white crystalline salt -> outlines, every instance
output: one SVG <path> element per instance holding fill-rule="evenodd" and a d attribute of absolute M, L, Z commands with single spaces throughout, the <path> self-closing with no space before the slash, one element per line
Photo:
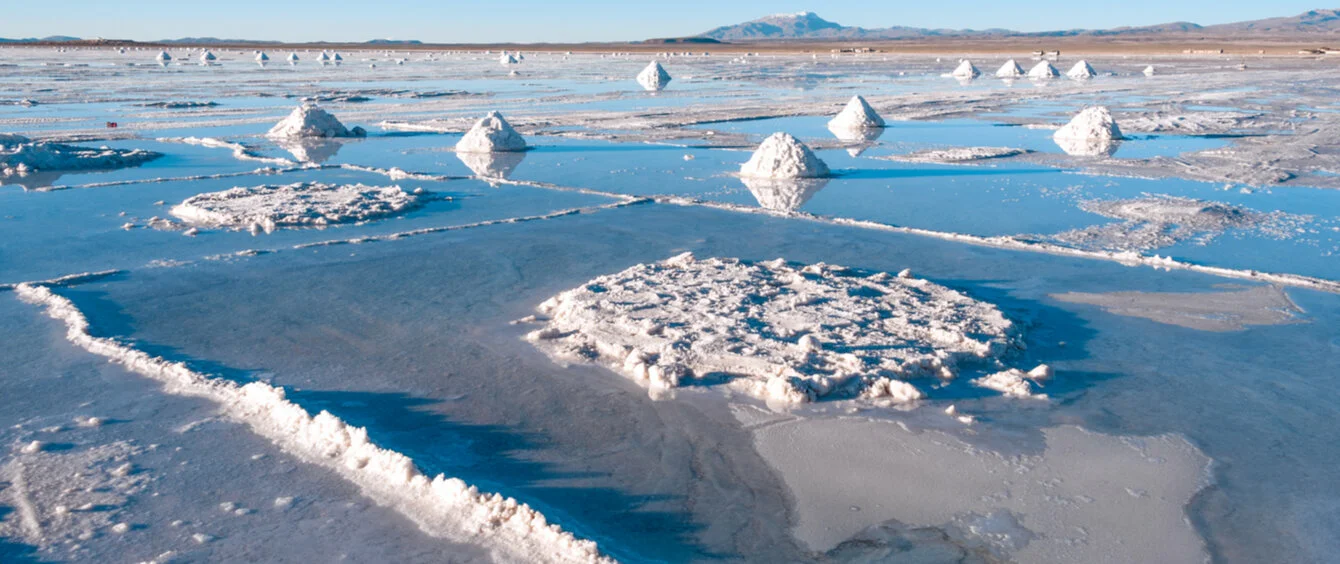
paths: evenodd
<path fill-rule="evenodd" d="M 881 128 L 885 126 L 885 121 L 867 102 L 862 96 L 857 95 L 853 97 L 838 115 L 828 122 L 828 128 L 835 131 L 848 130 L 860 130 Z"/>
<path fill-rule="evenodd" d="M 207 50 L 201 54 L 200 58 L 201 62 L 205 62 L 205 63 L 214 61 L 218 58 L 211 52 Z"/>
<path fill-rule="evenodd" d="M 1123 138 L 1119 127 L 1108 109 L 1099 105 L 1082 110 L 1068 123 L 1054 133 L 1053 138 L 1066 152 L 1073 155 L 1090 156 L 1107 153 L 1111 150 L 1115 142 Z"/>
<path fill-rule="evenodd" d="M 34 142 L 23 136 L 12 134 L 0 134 L 0 178 L 11 176 L 22 177 L 41 171 L 53 172 L 66 171 L 110 169 L 136 166 L 163 156 L 159 153 L 149 151 L 101 148 L 95 149 L 48 142 Z"/>
<path fill-rule="evenodd" d="M 305 104 L 296 108 L 287 117 L 276 124 L 266 135 L 272 138 L 318 138 L 341 137 L 365 137 L 367 132 L 360 127 L 348 129 L 337 119 L 332 115 L 314 104 Z"/>
<path fill-rule="evenodd" d="M 263 52 L 259 52 L 254 59 L 258 62 L 264 62 L 270 60 L 269 56 Z"/>
<path fill-rule="evenodd" d="M 499 60 L 500 64 L 505 65 L 510 65 L 517 64 L 520 62 L 514 56 L 504 53 Z"/>
<path fill-rule="evenodd" d="M 1028 77 L 1031 79 L 1047 79 L 1056 78 L 1060 76 L 1059 72 L 1049 61 L 1043 60 L 1029 70 Z"/>
<path fill-rule="evenodd" d="M 1000 67 L 995 76 L 999 78 L 1017 78 L 1025 76 L 1023 69 L 1018 65 L 1014 59 L 1010 59 Z"/>
<path fill-rule="evenodd" d="M 288 55 L 287 60 L 290 62 L 295 62 L 299 61 L 299 56 L 295 53 L 297 52 L 292 52 Z"/>
<path fill-rule="evenodd" d="M 1095 77 L 1097 74 L 1095 70 L 1085 61 L 1081 60 L 1074 65 L 1066 74 L 1069 78 L 1076 79 L 1087 79 Z"/>
<path fill-rule="evenodd" d="M 779 132 L 772 135 L 763 141 L 750 159 L 742 166 L 740 174 L 744 177 L 779 179 L 798 178 L 818 178 L 828 176 L 830 171 L 826 164 L 821 160 L 805 145 L 791 135 Z"/>
<path fill-rule="evenodd" d="M 342 185 L 315 183 L 297 183 L 279 186 L 237 187 L 229 190 L 199 194 L 191 197 L 171 209 L 170 214 L 193 226 L 269 232 L 284 226 L 321 226 L 373 219 L 404 212 L 419 204 L 419 197 L 404 191 L 399 187 L 371 187 L 360 184 Z"/>
<path fill-rule="evenodd" d="M 672 79 L 668 72 L 657 61 L 653 61 L 637 75 L 636 79 L 639 84 L 649 91 L 658 91 L 664 88 Z"/>
<path fill-rule="evenodd" d="M 157 61 L 163 62 L 172 61 L 172 56 L 165 51 L 161 51 L 156 57 Z"/>
<path fill-rule="evenodd" d="M 559 361 L 597 362 L 648 386 L 653 396 L 690 383 L 725 383 L 730 389 L 772 402 L 797 403 L 828 397 L 856 397 L 901 402 L 922 398 L 922 391 L 902 380 L 924 376 L 952 377 L 960 364 L 998 358 L 1017 344 L 1016 328 L 995 307 L 929 281 L 853 271 L 824 264 L 797 267 L 781 260 L 753 263 L 717 258 L 699 260 L 686 253 L 659 263 L 638 265 L 612 275 L 603 276 L 551 298 L 537 308 L 545 325 L 526 337 Z"/>
<path fill-rule="evenodd" d="M 951 75 L 953 78 L 968 79 L 977 78 L 982 73 L 968 60 L 963 60 Z"/>
<path fill-rule="evenodd" d="M 1033 394 L 1033 386 L 1029 381 L 1040 382 L 1051 377 L 1051 369 L 1044 364 L 1028 372 L 1013 368 L 981 377 L 972 381 L 973 385 L 997 391 L 1008 397 L 1030 399 L 1047 399 L 1046 394 Z"/>
<path fill-rule="evenodd" d="M 1154 76 L 1156 73 L 1155 67 L 1153 65 L 1149 65 L 1142 71 L 1145 76 Z"/>
<path fill-rule="evenodd" d="M 503 117 L 499 112 L 492 111 L 474 125 L 458 143 L 455 148 L 457 152 L 513 152 L 526 150 L 527 146 L 524 139 Z"/>

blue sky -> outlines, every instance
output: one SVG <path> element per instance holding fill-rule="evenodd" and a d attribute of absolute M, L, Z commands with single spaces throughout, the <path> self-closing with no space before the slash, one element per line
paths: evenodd
<path fill-rule="evenodd" d="M 842 3 L 780 0 L 669 0 L 653 2 L 634 0 L 516 0 L 490 1 L 416 0 L 218 0 L 57 0 L 52 2 L 13 0 L 0 18 L 0 37 L 31 37 L 57 34 L 146 40 L 192 36 L 208 36 L 246 39 L 360 41 L 377 38 L 412 39 L 435 42 L 546 41 L 616 41 L 696 34 L 719 25 L 742 22 L 772 13 L 811 11 L 840 24 L 873 27 L 900 25 L 920 27 L 979 28 L 998 27 L 1026 31 L 1153 24 L 1181 20 L 1210 24 L 1297 14 L 1318 7 L 1315 0 L 1251 0 L 1032 0 L 1024 3 L 995 0 L 943 0 L 923 3 L 904 0 L 856 0 Z"/>

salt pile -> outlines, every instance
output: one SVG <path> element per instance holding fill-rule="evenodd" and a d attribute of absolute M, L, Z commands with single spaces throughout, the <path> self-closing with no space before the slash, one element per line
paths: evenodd
<path fill-rule="evenodd" d="M 348 129 L 332 115 L 314 104 L 305 104 L 298 107 L 288 116 L 275 125 L 266 135 L 272 138 L 324 138 L 347 137 L 366 137 L 366 131 L 360 127 Z"/>
<path fill-rule="evenodd" d="M 1115 142 L 1122 139 L 1122 134 L 1115 120 L 1107 108 L 1099 106 L 1085 108 L 1067 124 L 1055 132 L 1053 140 L 1069 154 L 1079 156 L 1094 156 L 1110 153 L 1115 147 Z"/>
<path fill-rule="evenodd" d="M 265 62 L 270 60 L 269 56 L 263 52 L 258 52 L 255 58 L 256 62 Z"/>
<path fill-rule="evenodd" d="M 821 160 L 805 145 L 791 135 L 779 132 L 772 135 L 763 141 L 750 159 L 742 166 L 740 174 L 744 177 L 779 179 L 802 178 L 816 178 L 828 176 L 830 172 L 826 164 Z"/>
<path fill-rule="evenodd" d="M 1036 65 L 1028 72 L 1028 77 L 1032 79 L 1047 79 L 1056 78 L 1060 76 L 1059 72 L 1050 62 L 1043 60 Z"/>
<path fill-rule="evenodd" d="M 1076 79 L 1087 79 L 1095 77 L 1097 74 L 1095 70 L 1085 61 L 1082 60 L 1078 62 L 1066 73 L 1069 78 Z"/>
<path fill-rule="evenodd" d="M 995 76 L 999 78 L 1017 78 L 1025 76 L 1023 69 L 1018 65 L 1014 59 L 1010 59 L 997 71 Z"/>
<path fill-rule="evenodd" d="M 295 63 L 299 61 L 299 56 L 295 53 L 297 52 L 292 52 L 288 55 L 287 60 L 291 63 Z"/>
<path fill-rule="evenodd" d="M 885 122 L 862 96 L 857 95 L 852 98 L 841 112 L 827 124 L 830 131 L 874 129 L 885 127 Z"/>
<path fill-rule="evenodd" d="M 526 337 L 558 361 L 596 362 L 648 386 L 654 396 L 688 385 L 723 384 L 734 391 L 785 405 L 827 398 L 864 397 L 899 403 L 919 399 L 924 393 L 903 380 L 922 377 L 953 378 L 960 364 L 995 360 L 1019 344 L 1014 325 L 993 306 L 927 281 L 881 273 L 864 273 L 821 263 L 808 266 L 791 265 L 782 260 L 753 263 L 717 258 L 700 260 L 686 253 L 659 263 L 637 265 L 618 273 L 599 277 L 547 300 L 537 308 L 544 326 Z"/>
<path fill-rule="evenodd" d="M 35 142 L 23 136 L 12 134 L 0 134 L 0 177 L 25 177 L 41 172 L 52 172 L 112 169 L 137 166 L 162 156 L 160 153 L 136 149 L 132 150 L 103 148 L 91 148 L 45 142 Z"/>
<path fill-rule="evenodd" d="M 509 65 L 518 64 L 519 62 L 516 58 L 511 55 L 504 53 L 499 60 L 500 64 L 505 65 Z"/>
<path fill-rule="evenodd" d="M 742 177 L 742 181 L 762 208 L 785 213 L 796 211 L 801 207 L 828 184 L 828 178 L 773 179 Z"/>
<path fill-rule="evenodd" d="M 269 233 L 281 227 L 322 226 L 380 218 L 406 211 L 419 204 L 420 197 L 403 191 L 399 186 L 373 187 L 360 184 L 338 185 L 308 182 L 285 185 L 268 185 L 252 187 L 237 187 L 224 191 L 205 193 L 190 197 L 169 211 L 172 215 L 193 226 Z"/>
<path fill-rule="evenodd" d="M 1149 65 L 1142 71 L 1145 76 L 1154 76 L 1156 73 L 1155 66 Z"/>
<path fill-rule="evenodd" d="M 455 148 L 457 152 L 475 153 L 525 151 L 527 146 L 523 138 L 503 117 L 500 113 L 494 111 L 489 113 L 472 127 L 458 143 Z"/>
<path fill-rule="evenodd" d="M 665 72 L 665 68 L 658 61 L 653 61 L 637 75 L 637 83 L 642 85 L 642 87 L 650 91 L 660 90 L 670 83 L 670 73 Z"/>
<path fill-rule="evenodd" d="M 160 53 L 156 56 L 156 60 L 160 62 L 167 62 L 172 60 L 172 56 L 165 51 L 160 51 Z"/>
<path fill-rule="evenodd" d="M 320 62 L 329 62 L 330 58 L 327 52 L 324 51 L 318 56 L 317 60 Z"/>
<path fill-rule="evenodd" d="M 207 64 L 216 60 L 218 58 L 211 52 L 207 50 L 202 53 L 200 57 L 200 61 Z"/>
<path fill-rule="evenodd" d="M 961 79 L 965 78 L 970 79 L 980 77 L 980 71 L 968 60 L 963 60 L 950 76 Z"/>

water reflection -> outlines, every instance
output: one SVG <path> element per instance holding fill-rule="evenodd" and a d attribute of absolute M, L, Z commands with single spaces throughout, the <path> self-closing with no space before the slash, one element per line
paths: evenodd
<path fill-rule="evenodd" d="M 524 159 L 526 152 L 495 152 L 485 153 L 457 152 L 456 156 L 478 177 L 486 181 L 491 179 L 498 180 L 506 180 Z"/>
<path fill-rule="evenodd" d="M 299 162 L 320 164 L 325 162 L 337 154 L 342 146 L 343 142 L 326 139 L 286 139 L 277 142 L 281 148 L 293 155 Z"/>
<path fill-rule="evenodd" d="M 885 130 L 884 128 L 872 128 L 854 129 L 829 126 L 829 131 L 839 140 L 850 145 L 846 149 L 849 155 L 853 157 L 858 157 L 867 150 L 875 145 L 877 140 L 881 137 Z"/>
<path fill-rule="evenodd" d="M 829 178 L 779 179 L 769 179 L 741 177 L 741 180 L 763 208 L 776 211 L 789 212 L 796 211 L 801 207 L 828 184 Z"/>
<path fill-rule="evenodd" d="M 1085 139 L 1063 138 L 1054 138 L 1055 143 L 1068 155 L 1086 157 L 1110 157 L 1114 155 L 1120 146 L 1120 141 L 1106 138 L 1091 138 Z"/>

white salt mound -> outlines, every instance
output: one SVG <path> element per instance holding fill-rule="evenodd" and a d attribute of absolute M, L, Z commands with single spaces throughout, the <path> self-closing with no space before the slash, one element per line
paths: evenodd
<path fill-rule="evenodd" d="M 290 62 L 295 62 L 299 61 L 299 56 L 295 53 L 297 52 L 292 52 L 288 55 L 287 60 Z"/>
<path fill-rule="evenodd" d="M 955 78 L 977 78 L 982 73 L 968 60 L 963 60 L 951 75 Z"/>
<path fill-rule="evenodd" d="M 1032 79 L 1047 79 L 1056 78 L 1060 76 L 1059 72 L 1050 62 L 1043 60 L 1036 65 L 1028 72 L 1028 77 Z"/>
<path fill-rule="evenodd" d="M 256 61 L 261 62 L 269 61 L 270 59 L 267 54 L 263 52 L 259 52 L 255 58 Z"/>
<path fill-rule="evenodd" d="M 1067 77 L 1074 79 L 1086 79 L 1095 77 L 1097 74 L 1093 67 L 1089 65 L 1086 61 L 1081 60 L 1074 65 L 1067 73 Z"/>
<path fill-rule="evenodd" d="M 305 104 L 298 107 L 288 116 L 277 124 L 266 134 L 273 138 L 321 138 L 344 137 L 365 137 L 367 132 L 360 127 L 348 129 L 332 115 L 314 104 Z"/>
<path fill-rule="evenodd" d="M 639 84 L 649 91 L 657 91 L 663 89 L 672 79 L 666 70 L 657 61 L 653 61 L 637 75 L 636 79 Z"/>
<path fill-rule="evenodd" d="M 172 56 L 165 51 L 161 51 L 156 57 L 157 61 L 163 62 L 172 61 Z"/>
<path fill-rule="evenodd" d="M 1154 76 L 1156 73 L 1155 67 L 1151 65 L 1142 70 L 1145 76 Z"/>
<path fill-rule="evenodd" d="M 494 111 L 489 113 L 472 127 L 458 143 L 455 148 L 457 152 L 513 152 L 526 150 L 527 146 L 524 139 L 503 117 L 500 113 Z"/>
<path fill-rule="evenodd" d="M 288 185 L 268 185 L 253 187 L 238 187 L 223 191 L 199 194 L 191 197 L 171 209 L 170 213 L 189 225 L 270 233 L 281 226 L 322 226 L 380 218 L 405 211 L 419 204 L 419 197 L 404 191 L 398 186 L 372 187 L 360 184 L 340 185 L 317 183 L 296 183 Z"/>
<path fill-rule="evenodd" d="M 852 98 L 841 112 L 828 123 L 828 129 L 833 130 L 855 130 L 872 129 L 885 127 L 885 121 L 867 102 L 862 96 L 857 95 Z"/>
<path fill-rule="evenodd" d="M 201 62 L 211 62 L 216 60 L 218 58 L 211 52 L 207 50 L 201 54 L 200 58 Z"/>
<path fill-rule="evenodd" d="M 805 145 L 791 135 L 779 132 L 765 139 L 749 160 L 741 168 L 741 176 L 747 177 L 781 179 L 794 178 L 816 178 L 828 176 L 830 172 L 826 164 L 821 160 Z"/>
<path fill-rule="evenodd" d="M 903 380 L 920 377 L 953 378 L 959 365 L 996 359 L 1018 344 L 1016 327 L 995 307 L 929 281 L 858 272 L 822 263 L 808 266 L 791 265 L 782 260 L 752 263 L 720 258 L 699 260 L 687 253 L 659 263 L 637 265 L 619 273 L 603 276 L 549 299 L 537 308 L 544 326 L 526 337 L 559 361 L 596 362 L 648 386 L 654 397 L 680 386 L 723 384 L 735 391 L 772 402 L 791 404 L 825 398 L 863 398 L 897 402 L 919 399 L 924 393 Z"/>
<path fill-rule="evenodd" d="M 1107 108 L 1099 106 L 1085 108 L 1068 123 L 1056 132 L 1053 137 L 1059 139 L 1063 138 L 1074 139 L 1096 139 L 1117 140 L 1122 139 L 1122 134 L 1115 120 Z"/>
<path fill-rule="evenodd" d="M 1017 78 L 1025 76 L 1023 69 L 1018 65 L 1014 59 L 1011 59 L 1004 63 L 996 73 L 996 77 L 1001 78 Z"/>
<path fill-rule="evenodd" d="M 507 54 L 503 54 L 499 60 L 500 64 L 505 65 L 509 65 L 518 64 L 519 62 L 516 58 L 511 55 Z"/>

